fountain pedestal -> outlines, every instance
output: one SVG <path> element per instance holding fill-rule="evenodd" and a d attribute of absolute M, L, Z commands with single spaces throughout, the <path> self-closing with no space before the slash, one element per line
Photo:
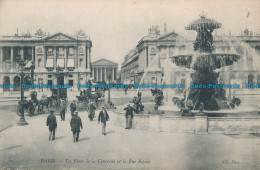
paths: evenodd
<path fill-rule="evenodd" d="M 208 134 L 208 120 L 207 122 L 208 117 L 206 116 L 201 116 L 197 115 L 199 116 L 195 116 L 196 122 L 196 129 L 195 133 L 198 134 Z"/>

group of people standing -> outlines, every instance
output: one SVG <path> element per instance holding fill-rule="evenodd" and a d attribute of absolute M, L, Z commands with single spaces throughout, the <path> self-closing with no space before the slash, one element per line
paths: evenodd
<path fill-rule="evenodd" d="M 77 105 L 75 100 L 70 104 L 70 108 L 72 119 L 71 117 L 70 124 L 71 130 L 73 134 L 73 142 L 77 142 L 79 139 L 79 134 L 83 128 L 82 122 L 80 117 L 78 116 Z M 46 126 L 47 125 L 49 129 L 49 140 L 55 140 L 55 132 L 57 128 L 57 122 L 56 117 L 54 114 L 54 110 L 52 110 L 51 109 L 50 114 L 47 118 Z M 109 116 L 105 107 L 102 107 L 102 109 L 99 114 L 98 119 L 98 123 L 102 122 L 101 123 L 102 125 L 102 134 L 105 135 L 106 135 L 106 123 L 109 119 Z M 61 121 L 65 121 L 65 115 L 67 106 L 67 102 L 65 100 L 61 100 L 61 110 L 60 114 L 61 118 Z M 93 106 L 92 109 L 92 110 L 97 108 Z M 89 114 L 93 114 L 93 112 Z M 93 120 L 93 119 L 94 118 L 90 119 Z"/>
<path fill-rule="evenodd" d="M 73 132 L 73 142 L 77 142 L 79 139 L 79 134 L 83 127 L 81 119 L 78 115 L 78 110 L 77 112 L 78 107 L 75 100 L 70 104 L 71 119 L 70 123 L 72 134 Z M 124 108 L 125 111 L 126 125 L 125 129 L 131 129 L 134 116 L 134 111 L 138 114 L 140 113 L 139 112 L 143 110 L 143 107 L 139 107 L 144 105 L 141 104 L 141 94 L 139 91 L 138 96 L 135 97 L 133 101 L 134 105 L 134 107 L 132 107 L 129 103 L 126 108 Z M 49 140 L 55 140 L 55 131 L 57 127 L 57 123 L 56 118 L 54 115 L 54 111 L 52 109 L 47 119 L 47 125 L 49 128 Z M 98 123 L 100 123 L 101 121 L 102 127 L 102 134 L 106 136 L 106 123 L 109 119 L 109 116 L 107 112 L 106 107 L 103 106 L 99 114 L 98 119 Z M 61 100 L 61 109 L 60 107 L 61 112 L 60 113 L 61 117 L 61 121 L 65 121 L 65 115 L 67 107 L 67 103 L 65 100 Z M 91 121 L 93 121 L 95 115 L 96 105 L 92 102 L 91 101 L 89 108 L 89 114 L 88 116 Z"/>

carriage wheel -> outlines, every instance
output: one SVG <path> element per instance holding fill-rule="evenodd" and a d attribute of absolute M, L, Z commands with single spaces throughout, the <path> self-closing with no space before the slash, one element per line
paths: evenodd
<path fill-rule="evenodd" d="M 20 116 L 21 116 L 21 105 L 18 105 L 17 110 L 17 115 Z"/>
<path fill-rule="evenodd" d="M 34 106 L 30 106 L 28 109 L 28 114 L 29 116 L 33 116 L 34 115 L 34 111 L 35 111 L 33 107 Z"/>

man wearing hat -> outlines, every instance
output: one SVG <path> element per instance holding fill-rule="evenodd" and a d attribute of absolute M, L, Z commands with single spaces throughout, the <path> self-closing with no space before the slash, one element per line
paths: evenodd
<path fill-rule="evenodd" d="M 89 112 L 89 118 L 92 122 L 95 115 L 95 112 L 96 106 L 94 102 L 92 102 L 90 103 Z"/>
<path fill-rule="evenodd" d="M 72 115 L 74 116 L 72 117 L 70 122 L 71 130 L 73 133 L 73 142 L 77 142 L 79 138 L 80 127 L 82 131 L 83 128 L 81 119 L 78 115 L 78 111 L 74 111 L 76 112 Z"/>
<path fill-rule="evenodd" d="M 61 99 L 61 107 L 60 105 L 61 109 L 61 113 L 60 111 L 61 117 L 61 121 L 65 121 L 65 114 L 67 106 L 66 101 L 63 99 Z"/>
<path fill-rule="evenodd" d="M 47 118 L 47 120 L 46 124 L 49 128 L 49 140 L 55 140 L 55 131 L 57 127 L 57 123 L 56 118 L 54 114 L 54 111 L 52 110 L 51 109 L 50 114 Z"/>
<path fill-rule="evenodd" d="M 107 112 L 105 107 L 103 105 L 102 109 L 99 114 L 98 119 L 98 124 L 101 120 L 102 126 L 102 134 L 105 135 L 106 135 L 106 129 L 105 131 L 106 125 L 106 121 L 110 120 L 109 119 L 109 116 Z"/>
<path fill-rule="evenodd" d="M 133 111 L 137 111 L 132 107 L 131 106 L 129 103 L 126 108 L 123 109 L 126 110 L 126 115 L 125 113 L 126 121 L 126 128 L 124 129 L 128 129 L 128 130 L 132 128 L 132 122 L 133 118 L 134 114 L 133 116 Z"/>
<path fill-rule="evenodd" d="M 70 106 L 71 115 L 73 118 L 73 114 L 77 109 L 76 99 L 75 101 L 74 99 Z"/>

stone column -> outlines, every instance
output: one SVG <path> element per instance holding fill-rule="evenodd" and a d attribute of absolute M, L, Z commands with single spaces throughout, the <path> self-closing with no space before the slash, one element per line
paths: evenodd
<path fill-rule="evenodd" d="M 32 50 L 32 61 L 36 62 L 35 61 L 35 57 L 34 48 L 33 46 L 31 50 Z"/>
<path fill-rule="evenodd" d="M 11 47 L 11 71 L 15 70 L 14 69 L 14 66 L 15 62 L 14 64 L 13 53 L 13 47 Z"/>
<path fill-rule="evenodd" d="M 100 81 L 100 69 L 101 68 L 97 67 L 97 81 Z"/>
<path fill-rule="evenodd" d="M 25 61 L 23 60 L 25 60 L 24 57 L 24 47 L 21 47 L 21 60 Z"/>
<path fill-rule="evenodd" d="M 74 48 L 75 52 L 74 56 L 75 54 L 76 64 L 76 68 L 79 69 L 79 61 L 78 50 L 78 46 L 77 46 L 75 47 Z"/>
<path fill-rule="evenodd" d="M 107 67 L 104 67 L 104 81 L 106 81 L 107 76 L 106 73 L 107 75 L 106 68 Z"/>
<path fill-rule="evenodd" d="M 244 60 L 243 65 L 244 70 L 248 70 L 247 64 L 247 60 L 246 49 L 244 47 L 244 51 L 243 60 Z"/>
<path fill-rule="evenodd" d="M 116 81 L 117 77 L 117 67 L 115 67 L 114 70 L 115 73 L 114 74 L 115 76 L 114 78 Z"/>
<path fill-rule="evenodd" d="M 114 81 L 114 68 L 112 66 L 111 73 L 111 81 Z"/>
<path fill-rule="evenodd" d="M 90 48 L 88 47 L 86 48 L 87 52 L 86 50 L 87 60 L 87 72 L 90 72 Z"/>
<path fill-rule="evenodd" d="M 64 53 L 65 61 L 64 65 L 65 63 L 64 68 L 65 69 L 67 69 L 67 46 L 64 47 Z"/>
<path fill-rule="evenodd" d="M 46 48 L 47 47 L 43 46 L 43 62 L 44 66 L 42 67 L 46 68 L 46 61 L 47 57 L 46 52 Z"/>
<path fill-rule="evenodd" d="M 103 81 L 103 67 L 101 67 L 101 81 Z"/>
<path fill-rule="evenodd" d="M 144 52 L 145 56 L 144 59 L 145 57 L 145 68 L 149 67 L 148 66 L 148 60 L 147 56 L 148 50 L 147 52 L 147 47 L 143 47 L 145 48 L 145 54 Z"/>
<path fill-rule="evenodd" d="M 2 72 L 3 68 L 3 47 L 0 47 L 0 69 Z"/>
<path fill-rule="evenodd" d="M 57 53 L 56 46 L 54 46 L 54 51 L 53 49 L 54 57 L 54 68 L 58 67 L 57 66 Z"/>
<path fill-rule="evenodd" d="M 252 62 L 253 70 L 257 69 L 256 70 L 258 69 L 256 68 L 255 65 L 257 63 L 256 60 L 254 64 L 254 58 L 256 58 L 256 45 L 255 45 L 251 48 L 253 48 L 252 60 L 253 64 Z"/>

